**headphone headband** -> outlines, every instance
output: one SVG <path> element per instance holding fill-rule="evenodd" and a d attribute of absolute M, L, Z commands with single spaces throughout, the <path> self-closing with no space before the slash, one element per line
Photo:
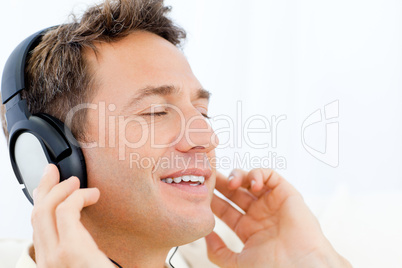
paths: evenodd
<path fill-rule="evenodd" d="M 53 26 L 37 32 L 24 40 L 15 48 L 9 57 L 4 68 L 3 73 L 1 87 L 2 102 L 6 107 L 6 115 L 7 127 L 9 135 L 9 150 L 11 163 L 16 177 L 20 184 L 24 184 L 25 188 L 23 190 L 29 201 L 33 203 L 32 196 L 33 190 L 37 187 L 42 176 L 43 170 L 47 163 L 53 163 L 58 167 L 60 174 L 60 181 L 64 180 L 72 176 L 77 176 L 80 180 L 80 187 L 87 187 L 87 178 L 85 160 L 80 147 L 68 128 L 58 119 L 50 115 L 42 113 L 33 115 L 29 112 L 26 100 L 21 98 L 21 91 L 27 88 L 25 82 L 25 70 L 28 58 L 31 52 L 40 42 L 45 32 L 57 26 Z"/>
<path fill-rule="evenodd" d="M 55 27 L 49 27 L 33 34 L 24 40 L 13 50 L 6 63 L 3 70 L 1 86 L 1 91 L 2 103 L 6 105 L 6 115 L 8 132 L 10 132 L 13 125 L 17 122 L 23 119 L 27 119 L 31 116 L 26 106 L 26 102 L 21 99 L 20 92 L 26 88 L 25 79 L 25 70 L 27 59 L 30 53 L 39 43 L 43 35 L 50 29 Z M 13 110 L 12 113 L 8 111 Z"/>

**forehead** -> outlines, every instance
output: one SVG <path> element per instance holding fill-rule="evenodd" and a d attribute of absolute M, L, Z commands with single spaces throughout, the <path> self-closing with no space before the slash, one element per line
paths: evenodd
<path fill-rule="evenodd" d="M 94 97 L 95 101 L 114 100 L 116 105 L 123 104 L 124 98 L 145 87 L 157 87 L 163 85 L 171 85 L 181 89 L 182 94 L 191 94 L 191 91 L 202 87 L 192 72 L 187 60 L 181 51 L 171 43 L 161 37 L 151 33 L 142 31 L 138 31 L 116 42 L 110 43 L 100 43 L 96 44 L 97 51 L 96 55 L 93 51 L 86 52 L 85 56 L 95 80 L 95 84 L 96 92 Z"/>

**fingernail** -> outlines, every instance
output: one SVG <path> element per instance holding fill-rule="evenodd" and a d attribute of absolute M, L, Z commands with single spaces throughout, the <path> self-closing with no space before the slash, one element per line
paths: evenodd
<path fill-rule="evenodd" d="M 231 174 L 228 178 L 229 183 L 232 179 L 234 179 L 234 176 L 232 175 Z"/>
<path fill-rule="evenodd" d="M 255 186 L 256 181 L 254 180 L 252 180 L 251 182 L 251 186 L 252 188 L 254 184 Z"/>
<path fill-rule="evenodd" d="M 49 172 L 50 166 L 50 164 L 46 165 L 46 166 L 44 170 L 43 175 L 45 175 Z"/>
<path fill-rule="evenodd" d="M 38 188 L 35 188 L 32 193 L 32 196 L 34 200 L 36 199 L 37 189 Z"/>

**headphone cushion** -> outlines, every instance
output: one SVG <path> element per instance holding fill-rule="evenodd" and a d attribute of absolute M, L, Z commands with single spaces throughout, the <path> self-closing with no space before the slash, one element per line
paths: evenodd
<path fill-rule="evenodd" d="M 58 167 L 60 174 L 60 182 L 72 176 L 78 177 L 80 181 L 80 187 L 83 188 L 87 187 L 87 178 L 85 160 L 81 148 L 69 129 L 58 119 L 48 114 L 37 114 L 32 116 L 27 120 L 17 122 L 10 133 L 10 143 L 9 145 L 11 162 L 18 180 L 25 185 L 25 194 L 32 203 L 32 192 L 38 185 L 43 173 L 44 167 L 49 163 L 53 163 Z"/>

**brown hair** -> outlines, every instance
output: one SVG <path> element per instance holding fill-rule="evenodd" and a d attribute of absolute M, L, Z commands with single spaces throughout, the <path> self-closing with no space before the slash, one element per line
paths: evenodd
<path fill-rule="evenodd" d="M 170 7 L 164 6 L 163 0 L 105 0 L 104 3 L 91 7 L 85 12 L 80 20 L 73 17 L 73 22 L 61 25 L 46 32 L 38 46 L 33 50 L 25 70 L 26 84 L 27 90 L 22 92 L 22 98 L 27 99 L 28 108 L 31 113 L 47 113 L 63 121 L 70 109 L 89 100 L 91 96 L 93 83 L 91 72 L 83 54 L 85 49 L 92 49 L 96 53 L 95 42 L 115 42 L 135 31 L 143 30 L 156 34 L 167 40 L 176 46 L 180 46 L 181 42 L 186 36 L 185 31 L 177 26 L 167 17 Z M 85 139 L 85 109 L 76 115 L 71 127 L 72 132 L 77 139 Z M 6 126 L 4 106 L 0 109 L 3 131 L 8 139 L 8 134 Z"/>

